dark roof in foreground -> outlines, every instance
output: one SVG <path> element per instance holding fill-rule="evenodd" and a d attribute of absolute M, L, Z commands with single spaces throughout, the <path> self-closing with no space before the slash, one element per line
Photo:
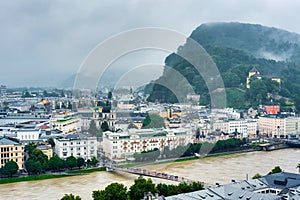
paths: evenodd
<path fill-rule="evenodd" d="M 205 190 L 203 190 L 171 196 L 164 198 L 167 200 L 269 200 L 292 199 L 300 199 L 300 174 L 288 173 L 284 172 L 268 175 L 261 178 L 247 181 L 245 180 L 241 182 L 236 182 L 212 188 L 208 188 Z M 270 193 L 272 189 L 274 193 Z"/>

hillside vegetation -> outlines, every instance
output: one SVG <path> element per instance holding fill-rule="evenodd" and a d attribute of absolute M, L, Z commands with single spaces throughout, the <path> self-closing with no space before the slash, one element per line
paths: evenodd
<path fill-rule="evenodd" d="M 242 108 L 257 107 L 258 105 L 271 102 L 280 103 L 282 107 L 288 110 L 293 108 L 291 101 L 294 102 L 296 107 L 300 110 L 300 73 L 300 50 L 299 46 L 300 36 L 296 34 L 285 31 L 279 29 L 266 27 L 258 25 L 235 23 L 215 23 L 213 24 L 204 24 L 194 30 L 190 37 L 203 46 L 206 51 L 211 57 L 217 66 L 221 75 L 226 88 L 227 102 L 227 106 L 238 108 Z M 203 78 L 197 71 L 193 65 L 179 55 L 173 53 L 168 56 L 165 61 L 165 65 L 174 69 L 184 76 L 196 94 L 201 94 L 200 103 L 203 105 L 209 105 L 210 101 L 209 91 Z M 166 87 L 157 84 L 164 80 L 168 80 L 170 85 L 175 85 L 177 90 L 188 91 L 185 83 L 172 78 L 167 67 L 162 76 L 157 80 L 149 84 L 144 90 L 150 93 L 148 100 L 151 101 L 168 102 L 173 103 L 178 101 L 175 95 Z M 254 66 L 263 76 L 262 80 L 252 78 L 250 90 L 246 88 L 246 80 L 248 73 Z M 179 48 L 179 51 L 184 52 L 194 55 L 188 44 Z M 281 77 L 281 84 L 279 84 L 268 77 Z"/>

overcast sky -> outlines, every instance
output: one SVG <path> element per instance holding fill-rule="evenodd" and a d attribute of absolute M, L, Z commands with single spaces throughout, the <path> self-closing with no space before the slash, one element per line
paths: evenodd
<path fill-rule="evenodd" d="M 149 27 L 162 27 L 176 30 L 188 35 L 199 25 L 206 22 L 229 21 L 254 23 L 281 28 L 293 32 L 300 33 L 299 19 L 300 1 L 292 0 L 218 0 L 203 1 L 199 0 L 190 1 L 184 0 L 155 1 L 123 0 L 105 1 L 51 0 L 47 1 L 31 0 L 0 1 L 0 24 L 1 28 L 0 39 L 0 84 L 5 84 L 9 86 L 57 86 L 66 79 L 75 74 L 83 60 L 96 45 L 107 38 L 122 31 L 134 28 Z M 153 60 L 163 63 L 164 59 L 161 55 Z"/>

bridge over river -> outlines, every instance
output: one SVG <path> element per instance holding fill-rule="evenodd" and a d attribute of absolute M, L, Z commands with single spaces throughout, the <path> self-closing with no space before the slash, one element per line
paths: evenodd
<path fill-rule="evenodd" d="M 140 168 L 129 168 L 123 167 L 119 165 L 110 164 L 105 166 L 107 171 L 119 170 L 120 171 L 124 172 L 138 175 L 142 177 L 145 176 L 152 177 L 156 178 L 169 180 L 177 182 L 185 182 L 189 184 L 194 182 L 198 182 L 202 184 L 203 186 L 208 187 L 204 182 L 192 180 L 184 177 L 178 176 L 171 174 L 163 173 L 150 170 L 148 170 Z"/>

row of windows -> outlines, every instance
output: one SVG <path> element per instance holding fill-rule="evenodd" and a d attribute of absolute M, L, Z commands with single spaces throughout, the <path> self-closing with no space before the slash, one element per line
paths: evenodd
<path fill-rule="evenodd" d="M 83 148 L 85 150 L 88 148 L 86 147 L 79 147 L 75 148 L 71 147 L 70 150 L 73 151 L 75 149 L 79 151 L 80 150 Z M 63 148 L 63 151 L 68 151 L 68 148 Z M 89 148 L 92 150 L 95 148 L 93 146 Z"/>
<path fill-rule="evenodd" d="M 1 156 L 0 157 L 3 158 L 9 157 L 9 153 L 1 153 Z M 11 157 L 13 157 L 14 155 L 14 153 L 11 153 Z M 15 153 L 15 156 L 19 156 L 18 155 L 18 153 Z M 23 153 L 22 152 L 22 154 L 23 154 Z"/>
<path fill-rule="evenodd" d="M 63 152 L 63 157 L 66 157 L 67 156 L 67 152 Z M 91 151 L 90 154 L 91 156 L 94 155 L 94 151 Z M 79 153 L 78 152 L 76 156 L 80 157 L 82 155 Z M 88 155 L 86 154 L 88 153 L 84 152 L 84 156 Z M 72 154 L 71 152 L 71 156 L 74 156 L 73 152 Z"/>
<path fill-rule="evenodd" d="M 1 161 L 1 165 L 5 165 L 5 163 L 9 161 L 13 161 L 18 162 L 19 161 L 18 157 L 17 159 L 2 159 Z"/>
<path fill-rule="evenodd" d="M 75 144 L 79 145 L 82 143 L 80 142 L 70 142 L 70 145 L 74 145 Z M 63 146 L 67 146 L 68 144 L 67 143 L 63 143 Z M 91 141 L 90 144 L 94 144 L 94 141 Z M 83 144 L 86 144 L 86 141 L 84 141 Z"/>
<path fill-rule="evenodd" d="M 21 134 L 21 138 L 22 140 L 26 139 L 24 140 L 30 139 L 28 140 L 33 139 L 31 140 L 35 139 L 35 135 L 24 135 L 26 136 L 22 135 Z M 28 136 L 28 137 L 27 138 L 27 136 Z"/>
<path fill-rule="evenodd" d="M 2 147 L 0 148 L 0 152 L 2 152 L 15 151 L 13 150 L 18 151 L 18 147 L 13 147 L 15 148 L 11 147 L 10 148 L 8 147 Z M 24 148 L 25 147 L 22 147 L 22 151 Z"/>

